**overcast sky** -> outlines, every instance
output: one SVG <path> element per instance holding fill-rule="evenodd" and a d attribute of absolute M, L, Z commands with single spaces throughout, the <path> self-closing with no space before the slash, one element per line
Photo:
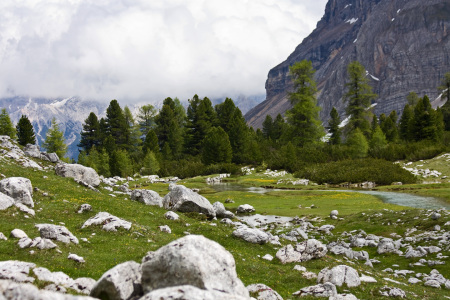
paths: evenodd
<path fill-rule="evenodd" d="M 239 94 L 252 95 L 265 93 L 264 85 L 269 70 L 283 61 L 314 28 L 324 13 L 326 0 L 101 0 L 0 0 L 0 97 L 23 95 L 35 97 L 58 97 L 79 96 L 83 98 L 103 100 L 117 99 L 122 103 L 159 101 L 169 96 L 186 100 L 196 93 L 201 97 L 207 96 L 213 98 Z"/>

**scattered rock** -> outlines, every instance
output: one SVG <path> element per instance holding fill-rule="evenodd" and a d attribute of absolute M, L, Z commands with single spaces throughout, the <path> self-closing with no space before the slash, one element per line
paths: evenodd
<path fill-rule="evenodd" d="M 43 160 L 49 161 L 53 163 L 56 163 L 60 161 L 58 155 L 55 153 L 51 153 L 41 152 L 41 154 L 40 158 Z"/>
<path fill-rule="evenodd" d="M 396 253 L 397 251 L 397 250 L 392 239 L 388 238 L 384 238 L 379 242 L 377 252 L 378 254 L 391 253 Z"/>
<path fill-rule="evenodd" d="M 251 294 L 255 295 L 257 300 L 283 300 L 283 298 L 275 291 L 269 287 L 263 284 L 254 284 L 247 286 L 247 289 L 250 293 Z"/>
<path fill-rule="evenodd" d="M 171 233 L 171 230 L 169 226 L 167 225 L 163 225 L 165 226 L 160 226 L 158 227 L 161 232 L 170 233 Z"/>
<path fill-rule="evenodd" d="M 361 283 L 362 282 L 371 283 L 376 283 L 377 281 L 376 279 L 370 276 L 369 276 L 362 274 L 360 278 Z"/>
<path fill-rule="evenodd" d="M 175 287 L 183 285 L 190 285 L 210 291 L 214 290 L 226 293 L 245 297 L 249 296 L 248 291 L 243 284 L 237 277 L 234 258 L 227 250 L 217 243 L 199 235 L 189 235 L 172 242 L 154 252 L 153 257 L 148 261 L 142 264 L 142 284 L 144 292 L 148 292 L 168 287 Z"/>
<path fill-rule="evenodd" d="M 399 288 L 384 286 L 384 287 L 380 289 L 380 294 L 383 296 L 389 297 L 393 297 L 406 298 L 406 293 L 402 290 Z"/>
<path fill-rule="evenodd" d="M 64 226 L 59 225 L 47 224 L 38 224 L 34 226 L 37 227 L 40 232 L 40 237 L 59 241 L 67 244 L 73 242 L 71 243 L 77 244 L 79 243 L 78 239 Z"/>
<path fill-rule="evenodd" d="M 308 261 L 312 259 L 317 259 L 323 257 L 327 252 L 327 247 L 319 241 L 314 239 L 309 239 L 298 244 L 294 246 L 288 245 L 282 248 L 276 253 L 276 257 L 284 264 L 294 262 L 301 262 Z"/>
<path fill-rule="evenodd" d="M 181 185 L 174 185 L 170 191 L 163 199 L 163 207 L 168 210 L 184 212 L 196 212 L 205 214 L 208 217 L 212 218 L 216 216 L 214 209 L 210 202 L 204 197 Z"/>
<path fill-rule="evenodd" d="M 305 296 L 324 297 L 332 297 L 337 295 L 337 291 L 335 285 L 329 282 L 325 282 L 327 283 L 306 287 L 292 294 L 295 296 L 299 296 L 301 297 Z"/>
<path fill-rule="evenodd" d="M 12 280 L 16 282 L 32 282 L 36 279 L 28 276 L 31 268 L 32 269 L 36 267 L 35 263 L 30 263 L 18 261 L 14 261 L 10 260 L 11 261 L 0 261 L 0 279 Z"/>
<path fill-rule="evenodd" d="M 239 205 L 237 209 L 237 213 L 250 213 L 255 212 L 255 211 L 254 207 L 248 204 L 243 204 L 245 205 Z"/>
<path fill-rule="evenodd" d="M 166 219 L 171 220 L 177 220 L 179 219 L 179 215 L 172 211 L 169 211 L 165 213 L 164 216 Z"/>
<path fill-rule="evenodd" d="M 71 253 L 70 252 L 67 258 L 76 262 L 81 263 L 85 263 L 85 262 L 84 258 L 75 254 Z"/>
<path fill-rule="evenodd" d="M 345 284 L 349 287 L 355 287 L 360 285 L 361 283 L 358 273 L 355 269 L 345 265 L 338 265 L 338 266 L 331 268 L 333 269 L 325 268 L 321 270 L 318 275 L 318 283 L 330 282 L 337 286 L 341 286 Z"/>
<path fill-rule="evenodd" d="M 352 294 L 338 294 L 338 295 L 330 297 L 328 300 L 358 300 L 358 298 Z"/>
<path fill-rule="evenodd" d="M 216 215 L 216 217 L 221 218 L 227 218 L 232 219 L 234 218 L 234 214 L 231 212 L 226 210 L 224 206 L 221 202 L 215 202 L 213 205 Z"/>
<path fill-rule="evenodd" d="M 23 230 L 19 229 L 15 229 L 11 231 L 10 236 L 10 237 L 19 239 L 23 238 L 27 238 L 28 237 L 26 233 Z"/>
<path fill-rule="evenodd" d="M 163 288 L 149 292 L 138 300 L 173 300 L 177 299 L 182 300 L 182 299 L 197 300 L 248 300 L 248 298 L 241 296 L 229 294 L 213 290 L 206 290 L 198 288 L 194 286 L 188 285 L 181 285 L 183 286 L 178 286 Z"/>
<path fill-rule="evenodd" d="M 262 259 L 266 260 L 271 261 L 273 260 L 273 256 L 269 254 L 267 254 L 263 256 Z"/>
<path fill-rule="evenodd" d="M 137 297 L 142 295 L 141 277 L 140 266 L 139 264 L 133 261 L 129 261 L 118 265 L 104 273 L 98 281 L 96 282 L 91 291 L 90 296 L 103 299 L 118 299 L 125 300 L 137 298 Z"/>
<path fill-rule="evenodd" d="M 35 211 L 33 209 L 29 208 L 26 206 L 20 203 L 16 203 L 15 206 L 21 211 L 30 215 L 35 216 Z"/>
<path fill-rule="evenodd" d="M 163 199 L 157 192 L 150 190 L 142 190 L 136 189 L 138 190 L 133 190 L 131 193 L 131 200 L 135 200 L 136 201 L 141 202 L 147 205 L 155 205 L 161 207 L 162 207 L 162 203 Z"/>
<path fill-rule="evenodd" d="M 296 265 L 294 266 L 294 270 L 296 270 L 301 272 L 305 272 L 307 270 L 304 266 Z"/>
<path fill-rule="evenodd" d="M 31 239 L 27 237 L 23 237 L 25 238 L 21 238 L 18 242 L 18 246 L 22 249 L 30 247 L 31 243 L 32 243 L 32 239 Z"/>
<path fill-rule="evenodd" d="M 0 210 L 5 210 L 10 207 L 14 205 L 15 203 L 14 199 L 7 195 L 1 192 L 0 193 Z"/>
<path fill-rule="evenodd" d="M 433 220 L 437 220 L 441 218 L 441 214 L 437 212 L 433 212 L 431 215 L 431 217 Z"/>
<path fill-rule="evenodd" d="M 34 268 L 33 271 L 39 281 L 44 281 L 53 283 L 58 286 L 62 286 L 68 288 L 72 287 L 74 284 L 74 280 L 71 278 L 66 274 L 62 272 L 52 272 L 45 268 L 39 267 L 38 268 Z"/>
<path fill-rule="evenodd" d="M 92 225 L 103 225 L 103 230 L 110 231 L 116 231 L 118 230 L 116 229 L 121 227 L 127 230 L 131 228 L 132 223 L 119 218 L 110 214 L 106 212 L 100 212 L 93 217 L 89 219 L 83 224 L 82 229 Z"/>
<path fill-rule="evenodd" d="M 89 204 L 82 204 L 78 210 L 77 213 L 81 214 L 87 212 L 92 211 L 92 206 Z"/>
<path fill-rule="evenodd" d="M 256 244 L 264 244 L 268 242 L 270 238 L 268 234 L 258 229 L 254 228 L 245 227 L 241 227 L 234 231 L 233 231 L 232 235 L 237 237 L 243 239 L 248 242 Z"/>
<path fill-rule="evenodd" d="M 1 180 L 0 181 L 0 192 L 1 192 L 14 199 L 15 203 L 20 203 L 34 208 L 34 203 L 32 197 L 32 187 L 31 182 L 29 179 L 21 177 L 11 177 Z"/>
<path fill-rule="evenodd" d="M 56 165 L 55 171 L 58 176 L 74 178 L 76 181 L 80 181 L 92 186 L 95 187 L 99 186 L 100 182 L 100 178 L 96 171 L 92 168 L 83 166 L 78 164 L 69 164 L 64 163 Z"/>
<path fill-rule="evenodd" d="M 28 144 L 23 149 L 25 155 L 27 155 L 27 156 L 40 159 L 41 155 L 40 148 L 38 145 Z"/>
<path fill-rule="evenodd" d="M 232 199 L 228 198 L 224 201 L 224 203 L 229 204 L 231 203 L 235 203 Z"/>
<path fill-rule="evenodd" d="M 338 211 L 336 210 L 332 210 L 330 213 L 330 218 L 332 219 L 336 219 L 339 217 L 337 217 L 338 215 Z"/>
<path fill-rule="evenodd" d="M 0 240 L 5 240 L 6 242 L 7 238 L 1 231 L 0 234 Z"/>
<path fill-rule="evenodd" d="M 32 240 L 30 245 L 28 246 L 32 248 L 35 247 L 41 250 L 50 249 L 56 248 L 58 246 L 50 240 L 46 238 L 37 237 Z"/>

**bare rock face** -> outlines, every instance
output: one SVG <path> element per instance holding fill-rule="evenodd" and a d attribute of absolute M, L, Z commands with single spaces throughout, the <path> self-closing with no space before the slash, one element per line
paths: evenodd
<path fill-rule="evenodd" d="M 287 94 L 292 90 L 292 83 L 289 76 L 289 66 L 301 60 L 310 60 L 316 70 L 315 78 L 318 84 L 318 105 L 322 108 L 320 115 L 322 121 L 326 121 L 333 106 L 337 108 L 341 116 L 345 113 L 346 104 L 343 100 L 347 78 L 347 65 L 351 62 L 357 60 L 365 67 L 368 73 L 367 77 L 379 97 L 375 101 L 377 105 L 374 111 L 378 116 L 382 113 L 389 114 L 393 109 L 400 113 L 407 101 L 406 96 L 413 90 L 421 96 L 428 94 L 434 100 L 438 95 L 436 87 L 440 85 L 441 76 L 450 69 L 450 61 L 447 56 L 450 51 L 450 41 L 449 36 L 450 18 L 445 14 L 450 8 L 450 2 L 439 0 L 329 0 L 324 15 L 314 31 L 302 42 L 286 60 L 269 71 L 266 87 L 266 100 L 249 111 L 245 116 L 250 126 L 260 129 L 267 113 L 274 118 L 278 113 L 282 114 L 291 107 Z"/>
<path fill-rule="evenodd" d="M 40 232 L 41 237 L 44 238 L 50 239 L 62 242 L 67 244 L 72 243 L 78 244 L 79 242 L 77 238 L 65 227 L 60 225 L 46 224 L 38 224 L 34 226 L 37 227 Z"/>
<path fill-rule="evenodd" d="M 102 299 L 117 300 L 124 300 L 133 299 L 138 296 L 142 295 L 142 288 L 140 282 L 141 280 L 140 265 L 132 260 L 118 265 L 106 272 L 97 282 L 91 290 L 90 296 Z"/>
<path fill-rule="evenodd" d="M 204 300 L 248 300 L 248 298 L 242 296 L 219 292 L 219 291 L 204 290 L 194 286 L 186 285 L 181 286 L 171 287 L 159 289 L 148 293 L 143 297 L 138 300 L 171 300 L 175 299 Z"/>
<path fill-rule="evenodd" d="M 6 178 L 0 181 L 0 192 L 4 193 L 14 199 L 15 203 L 20 203 L 26 205 L 30 207 L 34 207 L 34 203 L 32 197 L 32 187 L 31 182 L 29 179 L 21 177 L 9 177 L 11 178 Z"/>
<path fill-rule="evenodd" d="M 355 269 L 345 265 L 340 265 L 331 269 L 327 268 L 320 271 L 318 275 L 318 283 L 331 282 L 337 286 L 341 286 L 345 284 L 349 287 L 355 287 L 360 285 L 361 283 L 358 273 Z"/>
<path fill-rule="evenodd" d="M 92 186 L 95 187 L 99 186 L 100 182 L 100 177 L 94 169 L 77 164 L 58 164 L 55 169 L 56 175 L 63 177 L 69 177 L 73 178 L 77 181 L 80 181 Z"/>
<path fill-rule="evenodd" d="M 141 202 L 147 205 L 156 205 L 162 207 L 162 198 L 157 192 L 150 190 L 133 190 L 131 193 L 131 199 L 137 201 Z"/>
<path fill-rule="evenodd" d="M 171 188 L 169 193 L 163 198 L 163 207 L 168 210 L 184 212 L 196 212 L 205 214 L 207 216 L 212 218 L 216 216 L 215 210 L 209 201 L 205 198 L 182 185 L 176 185 Z"/>
<path fill-rule="evenodd" d="M 202 236 L 196 235 L 189 235 L 172 242 L 154 252 L 142 266 L 142 283 L 143 289 L 146 293 L 165 288 L 189 285 L 196 287 L 203 290 L 220 292 L 236 296 L 249 297 L 249 293 L 241 281 L 237 276 L 235 262 L 233 256 L 219 244 Z M 148 298 L 151 299 L 160 299 L 158 298 Z"/>
<path fill-rule="evenodd" d="M 314 239 L 309 239 L 298 244 L 294 246 L 290 245 L 290 244 L 282 248 L 276 253 L 276 257 L 284 264 L 294 262 L 302 262 L 320 258 L 324 256 L 327 252 L 327 247 L 319 241 Z"/>

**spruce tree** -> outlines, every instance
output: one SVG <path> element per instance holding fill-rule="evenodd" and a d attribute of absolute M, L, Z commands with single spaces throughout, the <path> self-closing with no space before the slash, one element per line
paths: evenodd
<path fill-rule="evenodd" d="M 348 91 L 344 96 L 345 101 L 348 103 L 347 108 L 347 113 L 350 117 L 349 127 L 350 131 L 359 128 L 367 137 L 370 133 L 370 126 L 367 118 L 368 114 L 367 110 L 371 104 L 371 100 L 375 99 L 377 95 L 372 92 L 372 88 L 369 84 L 366 75 L 365 69 L 359 62 L 355 61 L 348 65 L 347 70 L 349 82 L 345 85 Z"/>
<path fill-rule="evenodd" d="M 212 127 L 208 132 L 203 142 L 202 149 L 202 160 L 204 164 L 226 163 L 230 163 L 232 158 L 232 150 L 228 136 L 226 132 L 220 127 Z"/>
<path fill-rule="evenodd" d="M 414 140 L 413 124 L 414 120 L 414 114 L 412 109 L 410 105 L 406 104 L 403 110 L 402 116 L 401 116 L 399 124 L 399 135 L 402 140 L 410 142 Z"/>
<path fill-rule="evenodd" d="M 232 99 L 228 98 L 226 98 L 224 102 L 215 106 L 215 110 L 217 114 L 218 125 L 221 126 L 228 134 L 231 124 L 232 124 L 231 120 L 235 112 L 236 108 L 236 107 Z"/>
<path fill-rule="evenodd" d="M 129 148 L 128 142 L 130 133 L 129 130 L 129 126 L 125 117 L 124 113 L 117 100 L 113 99 L 107 109 L 106 113 L 106 117 L 107 133 L 111 135 L 114 139 L 116 144 L 119 149 L 125 149 Z"/>
<path fill-rule="evenodd" d="M 63 133 L 60 129 L 58 123 L 57 123 L 55 118 L 53 118 L 51 122 L 51 126 L 48 131 L 46 135 L 46 138 L 43 144 L 43 146 L 49 154 L 50 153 L 56 153 L 60 159 L 64 158 L 65 155 L 67 151 L 67 146 L 65 143 L 65 139 Z"/>
<path fill-rule="evenodd" d="M 142 167 L 140 171 L 141 175 L 152 175 L 157 174 L 160 169 L 160 167 L 155 155 L 152 151 L 149 151 L 145 156 L 142 163 Z"/>
<path fill-rule="evenodd" d="M 36 140 L 34 131 L 33 127 L 31 123 L 26 115 L 22 115 L 17 125 L 16 126 L 16 131 L 19 145 L 25 146 L 28 144 L 36 144 Z"/>
<path fill-rule="evenodd" d="M 330 131 L 329 132 L 331 135 L 329 140 L 329 144 L 336 145 L 340 144 L 341 142 L 341 129 L 339 126 L 341 122 L 340 119 L 338 112 L 334 106 L 330 113 L 330 119 L 328 123 L 329 126 L 326 128 Z"/>
<path fill-rule="evenodd" d="M 359 128 L 356 128 L 356 129 L 352 131 L 347 139 L 347 142 L 346 142 L 349 147 L 349 151 L 352 158 L 362 158 L 366 157 L 368 152 L 369 146 L 367 140 L 365 136 Z"/>
<path fill-rule="evenodd" d="M 383 118 L 380 118 L 380 126 L 388 142 L 395 142 L 398 138 L 399 133 L 398 135 L 397 120 L 397 115 L 395 111 L 392 111 L 388 117 L 386 117 L 383 113 Z"/>
<path fill-rule="evenodd" d="M 262 132 L 265 138 L 267 139 L 271 139 L 273 135 L 273 120 L 271 116 L 271 115 L 268 114 L 262 124 Z"/>
<path fill-rule="evenodd" d="M 413 107 L 417 104 L 419 100 L 419 96 L 414 92 L 410 92 L 406 98 L 407 98 L 408 104 L 412 107 Z"/>
<path fill-rule="evenodd" d="M 144 156 L 149 152 L 153 152 L 155 154 L 159 153 L 159 149 L 158 138 L 154 130 L 152 129 L 151 129 L 146 134 L 143 146 L 143 150 Z"/>
<path fill-rule="evenodd" d="M 182 152 L 183 142 L 182 129 L 175 113 L 176 105 L 174 101 L 170 98 L 166 98 L 164 101 L 164 104 L 159 113 L 155 118 L 156 128 L 156 133 L 158 138 L 160 149 L 164 149 L 166 146 L 169 147 L 170 151 L 165 150 L 166 155 L 169 155 L 164 159 L 180 158 Z"/>
<path fill-rule="evenodd" d="M 383 132 L 380 127 L 381 126 L 377 126 L 374 131 L 371 138 L 370 143 L 369 142 L 371 150 L 375 153 L 379 152 L 382 149 L 387 145 L 387 141 L 385 136 Z"/>
<path fill-rule="evenodd" d="M 146 134 L 155 126 L 155 124 L 154 120 L 157 113 L 157 112 L 153 105 L 149 104 L 140 107 L 138 112 L 137 119 L 141 133 L 145 135 Z"/>
<path fill-rule="evenodd" d="M 88 117 L 84 122 L 82 131 L 80 134 L 81 136 L 79 144 L 76 146 L 83 148 L 86 153 L 88 154 L 91 148 L 95 146 L 98 147 L 100 144 L 99 133 L 100 135 L 100 127 L 97 116 L 94 112 L 91 112 Z"/>
<path fill-rule="evenodd" d="M 431 106 L 428 96 L 425 95 L 424 97 L 420 99 L 418 103 L 414 109 L 414 120 L 413 127 L 414 137 L 416 141 L 427 140 L 438 141 L 436 118 L 436 113 Z"/>
<path fill-rule="evenodd" d="M 315 95 L 317 91 L 316 84 L 313 77 L 315 72 L 310 61 L 303 60 L 290 67 L 290 75 L 294 84 L 294 92 L 289 93 L 289 99 L 293 107 L 286 112 L 287 119 L 290 126 L 287 138 L 293 142 L 296 146 L 302 146 L 320 141 L 324 134 L 324 130 L 320 121 L 319 116 L 320 107 L 317 106 L 317 101 Z"/>
<path fill-rule="evenodd" d="M 0 135 L 6 135 L 10 137 L 11 139 L 15 139 L 16 137 L 16 129 L 15 129 L 5 108 L 4 107 L 1 111 L 0 118 Z"/>
<path fill-rule="evenodd" d="M 272 134 L 271 138 L 273 139 L 271 140 L 277 141 L 282 137 L 283 133 L 286 129 L 286 123 L 284 119 L 281 114 L 278 114 L 273 122 Z"/>
<path fill-rule="evenodd" d="M 228 131 L 225 131 L 228 135 L 232 149 L 233 156 L 231 160 L 235 163 L 244 163 L 248 162 L 252 160 L 248 151 L 251 142 L 251 138 L 250 131 L 242 114 L 239 108 L 236 107 L 233 114 L 230 119 L 228 127 Z"/>
<path fill-rule="evenodd" d="M 450 131 L 450 72 L 449 72 L 444 75 L 444 77 L 441 82 L 441 86 L 438 87 L 438 89 L 442 94 L 442 98 L 446 99 L 446 103 L 442 106 L 442 112 L 443 120 L 445 128 L 446 131 Z"/>

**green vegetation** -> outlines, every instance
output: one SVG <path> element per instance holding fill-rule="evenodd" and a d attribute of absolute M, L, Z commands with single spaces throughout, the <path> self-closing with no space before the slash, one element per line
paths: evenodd
<path fill-rule="evenodd" d="M 16 130 L 13 125 L 5 108 L 1 109 L 0 120 L 0 135 L 6 135 L 10 137 L 11 139 L 15 139 L 16 137 Z"/>
<path fill-rule="evenodd" d="M 63 134 L 64 133 L 60 130 L 55 118 L 53 118 L 51 122 L 51 126 L 48 131 L 43 146 L 49 154 L 50 153 L 55 153 L 57 154 L 59 158 L 63 159 L 67 151 L 67 145 L 65 144 L 65 140 Z"/>
<path fill-rule="evenodd" d="M 17 125 L 16 126 L 16 130 L 18 142 L 20 145 L 24 146 L 27 144 L 35 144 L 36 142 L 34 130 L 32 125 L 27 116 L 23 115 L 22 115 Z"/>

